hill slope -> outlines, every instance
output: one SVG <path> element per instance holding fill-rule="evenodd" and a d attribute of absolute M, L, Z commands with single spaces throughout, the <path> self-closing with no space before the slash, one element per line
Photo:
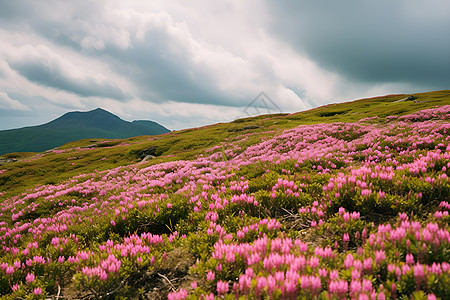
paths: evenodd
<path fill-rule="evenodd" d="M 99 108 L 94 110 L 86 112 L 70 112 L 48 123 L 42 125 L 2 131 L 0 131 L 0 155 L 13 152 L 39 152 L 54 148 L 63 145 L 68 142 L 92 138 L 107 138 L 111 139 L 120 138 L 126 138 L 143 135 L 156 135 L 170 132 L 168 129 L 155 122 L 149 121 L 139 121 L 127 122 L 112 114 Z"/>
<path fill-rule="evenodd" d="M 172 133 L 156 138 L 145 136 L 107 142 L 96 148 L 87 147 L 91 141 L 85 140 L 69 143 L 58 149 L 39 154 L 10 154 L 3 157 L 18 159 L 0 166 L 0 268 L 0 295 L 5 299 L 45 298 L 96 299 L 407 299 L 450 299 L 450 102 L 450 91 L 442 91 L 415 95 L 423 102 L 404 101 L 408 95 L 395 95 L 326 106 L 298 114 L 261 116 Z M 157 158 L 144 162 L 138 159 L 140 152 L 151 147 Z"/>
<path fill-rule="evenodd" d="M 245 147 L 257 142 L 263 137 L 268 138 L 285 129 L 290 129 L 302 124 L 311 124 L 340 122 L 356 122 L 361 119 L 379 117 L 371 122 L 385 122 L 387 117 L 393 115 L 400 116 L 412 113 L 419 110 L 433 108 L 437 106 L 450 105 L 450 90 L 414 94 L 416 101 L 398 101 L 407 98 L 409 94 L 391 95 L 328 105 L 302 112 L 291 114 L 280 114 L 251 117 L 224 124 L 218 124 L 197 128 L 175 131 L 156 139 L 146 136 L 136 137 L 99 144 L 104 147 L 86 148 L 94 143 L 88 139 L 68 143 L 49 153 L 35 155 L 14 153 L 3 155 L 3 161 L 18 160 L 14 163 L 1 165 L 2 159 L 0 155 L 0 169 L 9 170 L 0 176 L 0 191 L 8 191 L 8 194 L 14 194 L 38 184 L 53 183 L 68 179 L 81 173 L 89 173 L 95 170 L 104 170 L 126 165 L 140 161 L 138 153 L 150 147 L 157 147 L 156 156 L 150 163 L 155 164 L 178 159 L 195 159 L 197 155 L 204 154 L 207 148 L 219 145 L 243 135 L 249 134 Z M 75 163 L 68 158 L 77 157 Z M 100 160 L 107 156 L 108 160 Z M 80 147 L 83 151 L 75 150 Z"/>

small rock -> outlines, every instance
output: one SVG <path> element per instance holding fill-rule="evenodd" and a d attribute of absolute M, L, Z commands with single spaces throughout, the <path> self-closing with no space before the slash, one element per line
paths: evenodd
<path fill-rule="evenodd" d="M 155 158 L 156 157 L 152 155 L 149 155 L 145 156 L 143 160 L 140 162 L 145 162 L 149 160 L 151 160 Z"/>
<path fill-rule="evenodd" d="M 156 155 L 157 146 L 152 146 L 143 150 L 138 153 L 138 157 L 141 158 L 145 159 L 148 156 L 153 156 L 153 159 Z"/>

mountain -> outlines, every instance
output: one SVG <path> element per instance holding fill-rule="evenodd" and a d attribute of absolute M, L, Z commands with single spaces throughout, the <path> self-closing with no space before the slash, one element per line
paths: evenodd
<path fill-rule="evenodd" d="M 42 125 L 9 130 L 0 131 L 0 156 L 6 153 L 19 152 L 40 152 L 60 146 L 68 142 L 84 139 L 95 138 L 126 138 L 143 135 L 156 135 L 171 132 L 167 128 L 153 121 L 136 121 L 128 122 L 109 112 L 100 108 L 86 112 L 69 112 L 58 118 L 52 121 Z"/>

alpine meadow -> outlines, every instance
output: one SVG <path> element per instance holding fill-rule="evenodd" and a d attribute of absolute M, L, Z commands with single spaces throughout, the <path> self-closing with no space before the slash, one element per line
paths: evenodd
<path fill-rule="evenodd" d="M 48 151 L 9 153 L 0 157 L 0 299 L 355 299 L 450 299 L 450 90 L 385 96 L 323 106 L 299 113 L 264 115 L 153 136 L 141 136 L 124 139 L 88 139 L 71 142 Z"/>

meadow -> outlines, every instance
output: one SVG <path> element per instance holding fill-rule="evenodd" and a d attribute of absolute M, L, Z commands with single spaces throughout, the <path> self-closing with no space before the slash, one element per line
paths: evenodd
<path fill-rule="evenodd" d="M 0 165 L 0 195 L 2 203 L 0 215 L 0 294 L 2 299 L 344 299 L 450 299 L 450 144 L 450 91 L 417 94 L 417 102 L 401 101 L 406 95 L 396 95 L 327 106 L 297 114 L 261 116 L 195 129 L 174 132 L 157 137 L 139 137 L 115 141 L 97 140 L 98 147 L 88 148 L 92 140 L 74 142 L 44 153 L 19 153 L 6 155 L 18 161 Z M 150 146 L 157 146 L 156 159 L 144 162 L 139 161 L 136 154 Z"/>

